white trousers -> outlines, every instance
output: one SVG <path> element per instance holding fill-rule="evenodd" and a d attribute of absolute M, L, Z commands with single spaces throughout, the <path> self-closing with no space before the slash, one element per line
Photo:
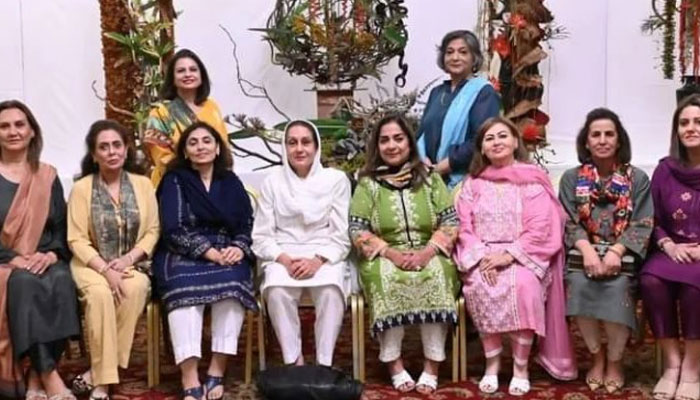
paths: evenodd
<path fill-rule="evenodd" d="M 440 362 L 446 360 L 445 344 L 448 327 L 446 323 L 424 323 L 426 324 L 419 324 L 424 357 L 433 361 Z M 380 348 L 379 360 L 383 362 L 390 362 L 398 359 L 401 355 L 401 347 L 404 334 L 404 326 L 399 326 L 384 331 L 378 335 Z"/>
<path fill-rule="evenodd" d="M 177 365 L 191 357 L 201 358 L 201 349 L 203 318 L 205 305 L 195 305 L 197 306 L 182 307 L 171 311 L 168 315 L 168 319 L 175 361 Z M 238 340 L 245 314 L 245 310 L 239 301 L 232 299 L 227 299 L 211 304 L 211 352 L 232 355 L 237 354 Z"/>
<path fill-rule="evenodd" d="M 314 327 L 316 351 L 316 360 L 319 365 L 332 366 L 333 354 L 337 338 L 341 329 L 345 305 L 343 295 L 335 285 L 327 285 L 315 287 L 284 287 L 278 286 L 268 287 L 265 292 L 267 311 L 281 347 L 285 364 L 291 364 L 296 362 L 302 352 L 301 329 L 298 311 L 298 306 L 303 290 L 309 291 L 315 307 L 316 318 Z"/>
<path fill-rule="evenodd" d="M 590 353 L 595 354 L 600 351 L 601 345 L 601 340 L 600 325 L 602 324 L 606 332 L 607 340 L 607 358 L 612 361 L 618 361 L 622 359 L 626 344 L 630 334 L 630 329 L 625 325 L 607 321 L 602 321 L 588 317 L 577 316 L 576 319 L 579 329 Z"/>

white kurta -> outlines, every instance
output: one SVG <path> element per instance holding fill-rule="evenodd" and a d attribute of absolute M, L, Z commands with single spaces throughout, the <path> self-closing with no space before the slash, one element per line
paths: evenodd
<path fill-rule="evenodd" d="M 252 249 L 259 258 L 263 272 L 261 291 L 264 297 L 266 288 L 275 286 L 298 287 L 314 287 L 328 285 L 337 286 L 347 300 L 351 290 L 350 267 L 346 261 L 350 248 L 348 233 L 348 215 L 350 196 L 350 183 L 343 173 L 336 170 L 331 171 L 338 176 L 332 187 L 327 187 L 328 195 L 314 203 L 308 203 L 308 207 L 323 208 L 324 217 L 308 224 L 302 214 L 291 216 L 282 215 L 278 210 L 281 202 L 297 202 L 302 200 L 285 195 L 285 191 L 276 189 L 286 184 L 283 169 L 279 168 L 270 174 L 263 183 L 252 235 L 253 241 Z M 311 258 L 316 255 L 322 256 L 329 261 L 322 265 L 312 278 L 300 280 L 291 277 L 284 266 L 275 261 L 281 253 L 286 253 L 293 258 L 298 257 Z"/>

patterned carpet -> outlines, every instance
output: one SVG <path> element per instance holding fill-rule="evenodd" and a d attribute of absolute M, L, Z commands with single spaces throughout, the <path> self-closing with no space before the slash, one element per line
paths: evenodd
<path fill-rule="evenodd" d="M 478 341 L 470 342 L 468 349 L 468 378 L 466 382 L 452 383 L 449 359 L 441 367 L 440 386 L 437 392 L 430 396 L 423 396 L 417 393 L 401 394 L 391 388 L 388 376 L 383 365 L 377 361 L 378 345 L 367 336 L 367 382 L 362 400 L 403 400 L 426 399 L 442 400 L 463 399 L 503 399 L 512 397 L 507 394 L 507 385 L 510 379 L 510 373 L 502 373 L 500 390 L 493 395 L 485 396 L 478 391 L 477 383 L 483 371 L 483 359 Z M 572 382 L 558 382 L 551 379 L 537 366 L 531 367 L 532 391 L 523 399 L 557 400 L 628 399 L 646 399 L 655 380 L 654 361 L 654 346 L 648 338 L 644 343 L 631 343 L 626 354 L 627 385 L 618 395 L 611 396 L 602 391 L 594 393 L 588 390 L 582 378 Z M 152 389 L 147 388 L 145 317 L 138 326 L 130 368 L 121 372 L 122 383 L 113 391 L 112 398 L 116 400 L 137 399 L 179 399 L 179 371 L 173 364 L 171 356 L 165 351 L 165 345 L 161 343 L 161 384 Z M 232 358 L 227 372 L 226 389 L 226 399 L 260 399 L 254 384 L 248 385 L 243 384 L 245 337 L 245 325 L 239 343 L 239 355 Z M 418 330 L 408 328 L 404 345 L 404 356 L 408 370 L 415 377 L 419 376 L 422 365 L 422 350 Z M 352 344 L 349 315 L 347 315 L 335 354 L 334 364 L 348 373 L 352 374 Z M 85 370 L 89 364 L 87 358 L 80 355 L 77 342 L 72 342 L 69 356 L 61 366 L 62 375 L 68 379 Z M 313 312 L 302 312 L 304 352 L 308 360 L 313 357 Z M 278 345 L 272 335 L 267 347 L 268 365 L 279 365 L 281 358 Z M 577 337 L 577 351 L 580 356 L 581 378 L 585 373 L 588 363 L 582 341 Z M 510 371 L 510 360 L 505 360 L 504 371 Z M 206 366 L 204 361 L 201 365 L 203 376 Z M 255 354 L 254 372 L 257 365 L 257 352 Z M 205 342 L 203 350 L 209 346 Z"/>

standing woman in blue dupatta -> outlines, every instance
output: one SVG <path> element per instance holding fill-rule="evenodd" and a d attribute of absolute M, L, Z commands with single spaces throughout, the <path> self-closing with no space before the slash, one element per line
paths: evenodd
<path fill-rule="evenodd" d="M 203 122 L 196 122 L 184 131 L 177 147 L 176 155 L 161 183 L 157 193 L 162 217 L 162 237 L 154 261 L 154 272 L 159 296 L 167 311 L 175 360 L 182 372 L 183 399 L 222 399 L 224 392 L 223 379 L 229 355 L 237 355 L 238 339 L 246 309 L 256 309 L 251 267 L 255 259 L 250 247 L 253 216 L 249 198 L 239 178 L 231 170 L 231 156 L 216 129 Z M 202 321 L 204 309 L 207 304 L 211 305 L 212 356 L 204 386 L 200 385 L 196 367 L 201 354 Z"/>
<path fill-rule="evenodd" d="M 40 126 L 27 106 L 16 100 L 0 102 L 0 224 L 2 228 L 0 235 L 0 398 L 25 398 L 29 400 L 71 400 L 76 399 L 67 389 L 58 372 L 58 364 L 69 337 L 79 334 L 76 292 L 68 264 L 70 252 L 66 243 L 66 208 L 61 184 L 54 167 L 40 162 L 42 136 Z M 23 373 L 21 366 L 24 358 L 29 358 L 29 370 Z M 27 385 L 25 393 L 24 378 Z"/>
<path fill-rule="evenodd" d="M 474 139 L 479 128 L 486 119 L 500 115 L 500 98 L 487 79 L 474 75 L 482 67 L 483 57 L 478 40 L 474 34 L 467 30 L 458 30 L 447 33 L 443 38 L 438 51 L 437 65 L 451 76 L 440 85 L 431 90 L 417 134 L 420 158 L 428 165 L 433 165 L 435 169 L 443 178 L 450 189 L 454 188 L 464 177 L 470 164 L 474 149 Z"/>

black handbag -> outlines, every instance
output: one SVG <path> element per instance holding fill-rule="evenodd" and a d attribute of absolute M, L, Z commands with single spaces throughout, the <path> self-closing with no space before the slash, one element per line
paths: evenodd
<path fill-rule="evenodd" d="M 305 365 L 303 366 L 287 366 L 275 367 L 259 372 L 257 379 L 257 386 L 260 393 L 265 399 L 272 400 L 356 400 L 360 399 L 363 389 L 363 384 L 359 381 L 353 379 L 342 371 L 325 366 Z"/>
<path fill-rule="evenodd" d="M 567 268 L 571 271 L 580 271 L 585 272 L 582 253 L 577 248 L 572 248 L 567 254 Z M 621 259 L 621 267 L 620 274 L 633 277 L 636 276 L 636 265 L 634 257 L 632 255 L 626 254 Z M 601 259 L 604 257 L 608 250 L 610 244 L 604 243 L 592 245 Z"/>

